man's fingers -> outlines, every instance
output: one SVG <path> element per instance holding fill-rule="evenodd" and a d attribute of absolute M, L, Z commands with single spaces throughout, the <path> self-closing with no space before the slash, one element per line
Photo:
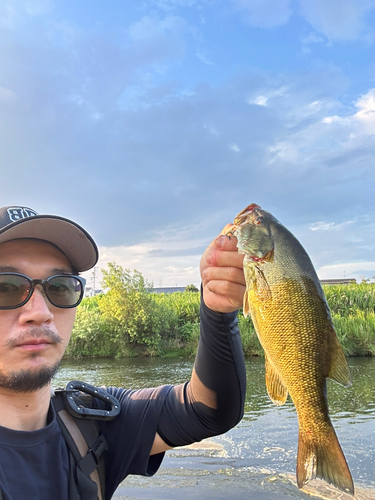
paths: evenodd
<path fill-rule="evenodd" d="M 203 271 L 202 276 L 204 283 L 213 280 L 226 280 L 230 282 L 237 283 L 242 285 L 246 285 L 244 274 L 242 268 L 234 267 L 208 267 Z"/>
<path fill-rule="evenodd" d="M 206 255 L 206 261 L 209 266 L 230 267 L 237 267 L 242 269 L 244 256 L 245 255 L 239 254 L 236 252 L 220 250 L 214 250 Z"/>
<path fill-rule="evenodd" d="M 243 298 L 246 287 L 236 283 L 232 283 L 225 280 L 213 280 L 205 284 L 203 290 L 205 303 L 210 309 L 222 312 L 229 312 L 237 309 L 241 307 L 243 302 Z"/>
<path fill-rule="evenodd" d="M 237 251 L 237 239 L 233 236 L 230 237 L 222 234 L 216 238 L 213 242 L 213 248 L 216 248 L 221 250 L 232 251 Z"/>
<path fill-rule="evenodd" d="M 229 296 L 236 301 L 242 302 L 243 297 L 246 287 L 246 286 L 238 283 L 230 282 L 226 280 L 211 280 L 206 285 L 209 290 L 213 293 L 227 297 Z"/>
<path fill-rule="evenodd" d="M 237 244 L 237 239 L 233 236 L 226 236 L 233 224 L 227 224 L 222 231 L 220 236 L 213 240 L 204 253 L 201 259 L 200 267 L 203 287 L 203 295 L 204 301 L 209 308 L 215 311 L 222 312 L 229 312 L 234 311 L 242 306 L 243 297 L 246 289 L 243 271 L 243 263 L 244 255 L 238 253 Z"/>

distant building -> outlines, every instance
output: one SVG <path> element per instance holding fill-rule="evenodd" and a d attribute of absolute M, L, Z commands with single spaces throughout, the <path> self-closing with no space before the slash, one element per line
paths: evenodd
<path fill-rule="evenodd" d="M 84 297 L 86 298 L 88 297 L 92 297 L 99 294 L 103 293 L 103 290 L 101 289 L 95 289 L 94 291 L 94 288 L 89 286 L 86 286 L 85 289 Z"/>
<path fill-rule="evenodd" d="M 150 293 L 163 294 L 171 294 L 179 292 L 184 292 L 186 287 L 155 287 L 148 290 Z M 320 280 L 322 285 L 343 285 L 357 283 L 356 278 L 344 278 L 342 279 L 324 279 Z M 101 290 L 97 291 L 97 289 L 95 295 L 102 292 Z M 91 294 L 87 296 L 92 296 Z"/>
<path fill-rule="evenodd" d="M 320 281 L 322 285 L 343 285 L 357 283 L 356 279 L 354 278 L 344 278 L 342 279 L 324 279 L 320 280 Z"/>
<path fill-rule="evenodd" d="M 183 292 L 185 291 L 185 287 L 159 287 L 150 289 L 149 290 L 151 293 L 162 294 L 162 293 L 171 294 L 178 292 Z"/>

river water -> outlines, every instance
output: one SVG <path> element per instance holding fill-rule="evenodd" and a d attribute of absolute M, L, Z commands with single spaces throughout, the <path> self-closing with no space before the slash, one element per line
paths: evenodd
<path fill-rule="evenodd" d="M 295 484 L 295 473 L 298 430 L 298 423 L 294 406 L 289 399 L 283 407 L 275 407 L 267 396 L 264 379 L 264 360 L 260 358 L 249 358 L 246 362 L 248 384 L 244 419 L 234 428 L 225 434 L 192 446 L 168 451 L 160 470 L 154 478 L 129 477 L 119 487 L 115 498 L 131 500 L 146 499 L 159 500 L 194 500 L 204 496 L 206 500 L 243 499 L 268 500 L 305 499 L 309 498 L 344 499 L 351 498 L 317 479 L 300 491 Z M 353 384 L 348 390 L 328 380 L 328 395 L 330 415 L 353 476 L 358 500 L 375 500 L 375 358 L 348 358 Z M 83 380 L 94 385 L 111 385 L 133 388 L 153 387 L 167 383 L 177 384 L 188 380 L 191 372 L 193 361 L 182 358 L 135 358 L 116 360 L 64 360 L 61 368 L 54 380 L 54 386 L 65 386 L 67 382 L 74 379 Z"/>

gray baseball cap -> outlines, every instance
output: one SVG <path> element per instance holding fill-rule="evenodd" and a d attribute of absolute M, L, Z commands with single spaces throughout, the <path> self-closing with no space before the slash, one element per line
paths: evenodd
<path fill-rule="evenodd" d="M 76 223 L 68 219 L 53 215 L 40 215 L 31 208 L 18 206 L 0 207 L 0 243 L 21 238 L 30 238 L 42 240 L 53 244 L 63 252 L 75 270 L 82 272 L 94 267 L 98 260 L 99 254 L 97 246 L 92 237 L 80 226 Z"/>

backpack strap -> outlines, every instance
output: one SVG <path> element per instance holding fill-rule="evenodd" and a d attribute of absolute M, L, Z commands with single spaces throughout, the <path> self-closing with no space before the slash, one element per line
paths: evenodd
<path fill-rule="evenodd" d="M 105 483 L 105 479 L 104 460 L 100 458 L 107 449 L 107 443 L 100 431 L 97 422 L 90 418 L 82 419 L 76 418 L 69 413 L 66 408 L 62 391 L 55 393 L 51 400 L 56 412 L 57 420 L 67 444 L 71 455 L 70 478 L 70 499 L 80 498 L 83 500 L 92 500 L 94 497 L 100 500 L 104 499 Z M 77 404 L 87 407 L 87 399 L 74 395 Z M 77 464 L 76 471 L 72 465 L 73 463 Z"/>
<path fill-rule="evenodd" d="M 77 413 L 72 412 L 72 408 L 67 412 L 66 390 L 57 390 L 52 393 L 51 402 L 55 410 L 57 420 L 69 450 L 69 500 L 103 500 L 105 496 L 105 465 L 102 455 L 108 448 L 107 443 L 98 426 L 97 419 L 109 420 L 117 416 L 120 411 L 121 406 L 117 399 L 112 396 L 105 396 L 105 400 L 110 400 L 111 410 L 85 410 L 91 408 L 93 399 L 99 392 L 99 399 L 103 400 L 103 391 L 81 382 L 76 381 L 72 383 L 83 388 L 88 388 L 85 394 L 78 395 L 69 390 L 69 399 L 74 398 L 74 405 L 80 409 L 84 415 L 73 416 Z M 0 487 L 0 500 L 3 500 L 3 495 Z"/>

